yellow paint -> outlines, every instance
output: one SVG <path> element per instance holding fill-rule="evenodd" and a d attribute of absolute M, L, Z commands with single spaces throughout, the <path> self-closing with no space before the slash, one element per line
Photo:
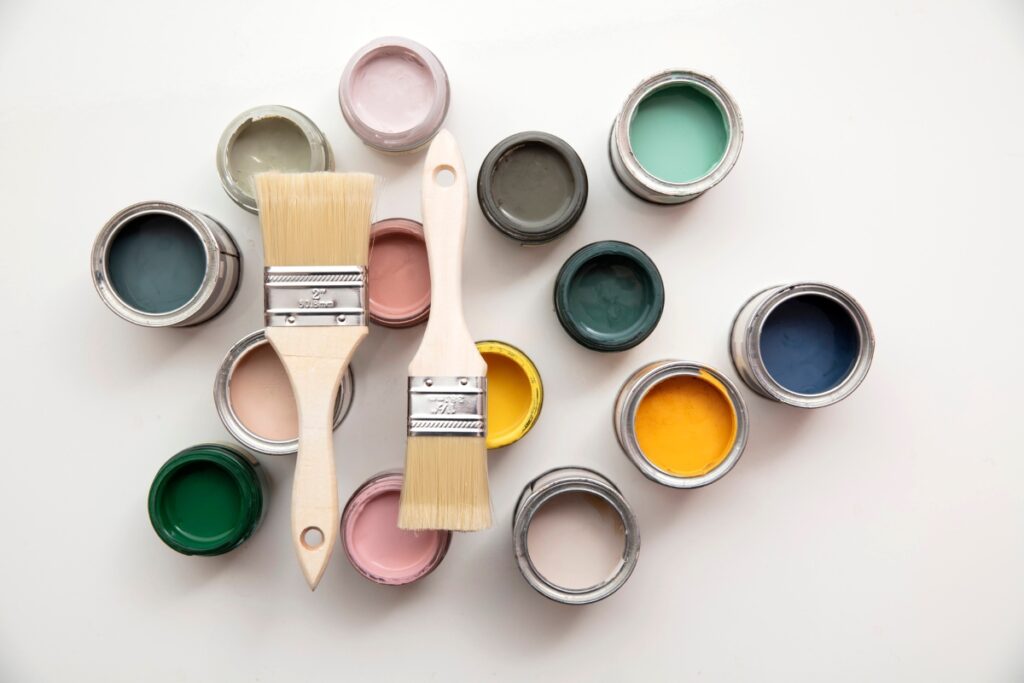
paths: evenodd
<path fill-rule="evenodd" d="M 506 446 L 522 438 L 532 427 L 539 415 L 543 398 L 543 389 L 538 369 L 523 352 L 513 346 L 497 341 L 483 341 L 476 344 L 488 367 L 488 397 L 486 446 L 490 449 Z"/>
<path fill-rule="evenodd" d="M 720 464 L 731 450 L 736 438 L 737 426 L 736 412 L 724 386 L 712 376 L 702 371 L 699 375 L 683 375 L 667 378 L 650 389 L 638 406 L 635 422 L 636 434 L 641 451 L 654 466 L 670 474 L 687 477 L 698 476 L 708 473 Z"/>

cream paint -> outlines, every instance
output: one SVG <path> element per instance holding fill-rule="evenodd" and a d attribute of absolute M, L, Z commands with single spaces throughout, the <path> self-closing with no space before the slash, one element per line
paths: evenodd
<path fill-rule="evenodd" d="M 250 197 L 255 197 L 254 176 L 259 173 L 271 171 L 292 172 L 310 172 L 312 156 L 310 143 L 303 131 L 293 122 L 278 116 L 269 116 L 250 121 L 242 125 L 230 145 L 227 156 L 229 174 L 239 188 Z"/>
<path fill-rule="evenodd" d="M 556 495 L 545 503 L 533 516 L 528 532 L 527 547 L 530 559 L 539 574 L 552 583 L 562 588 L 579 590 L 602 584 L 613 576 L 621 564 L 625 546 L 625 530 L 620 516 L 603 498 L 589 493 L 574 491 Z"/>
<path fill-rule="evenodd" d="M 277 355 L 269 343 L 262 343 L 248 351 L 237 361 L 232 372 L 228 389 L 231 408 L 243 426 L 258 436 L 268 440 L 281 441 L 296 439 L 298 435 L 298 418 L 294 395 L 286 372 Z"/>

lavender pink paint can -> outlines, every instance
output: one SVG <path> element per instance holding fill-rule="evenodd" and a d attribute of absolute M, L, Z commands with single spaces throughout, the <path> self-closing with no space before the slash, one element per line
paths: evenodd
<path fill-rule="evenodd" d="M 380 151 L 398 153 L 416 150 L 431 140 L 440 128 L 448 111 L 450 92 L 447 75 L 441 63 L 430 50 L 414 41 L 398 37 L 383 37 L 370 42 L 355 53 L 346 66 L 339 85 L 339 100 L 343 116 L 354 133 L 366 144 Z"/>
<path fill-rule="evenodd" d="M 359 487 L 346 504 L 341 521 L 341 535 L 343 547 L 352 566 L 365 578 L 383 585 L 403 585 L 412 583 L 426 576 L 440 565 L 448 551 L 452 534 L 447 531 L 407 531 L 399 529 L 397 524 L 400 494 L 404 479 L 401 471 L 389 471 L 376 474 Z"/>

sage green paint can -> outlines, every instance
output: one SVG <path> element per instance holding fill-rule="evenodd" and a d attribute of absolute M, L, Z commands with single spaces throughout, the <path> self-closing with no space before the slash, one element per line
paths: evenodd
<path fill-rule="evenodd" d="M 668 70 L 645 79 L 628 97 L 613 126 L 610 138 L 610 158 L 616 175 L 625 187 L 641 198 L 654 203 L 671 204 L 691 201 L 722 181 L 735 164 L 742 146 L 743 130 L 741 113 L 731 95 L 712 77 L 694 71 Z"/>
<path fill-rule="evenodd" d="M 242 449 L 223 444 L 201 444 L 183 450 L 168 460 L 157 473 L 150 488 L 148 507 L 151 523 L 159 538 L 169 547 L 182 554 L 210 556 L 223 554 L 239 546 L 255 532 L 265 515 L 267 504 L 267 483 L 257 460 Z"/>
<path fill-rule="evenodd" d="M 559 272 L 554 286 L 554 303 L 557 316 L 564 329 L 578 343 L 590 349 L 607 352 L 622 351 L 638 345 L 653 332 L 661 318 L 665 299 L 664 285 L 658 268 L 646 254 L 635 246 L 620 241 L 600 241 L 583 247 L 568 258 Z"/>

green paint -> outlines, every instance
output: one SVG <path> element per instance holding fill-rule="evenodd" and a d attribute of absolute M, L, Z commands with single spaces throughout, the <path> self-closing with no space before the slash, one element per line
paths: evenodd
<path fill-rule="evenodd" d="M 629 130 L 630 145 L 637 160 L 648 173 L 662 180 L 675 183 L 689 183 L 704 177 L 716 167 L 725 155 L 729 139 L 728 125 L 715 100 L 702 89 L 691 85 L 673 85 L 657 91 L 641 101 L 637 108 Z"/>
<path fill-rule="evenodd" d="M 201 445 L 183 451 L 169 460 L 158 473 L 150 490 L 149 505 L 150 519 L 158 535 L 168 545 L 179 552 L 191 555 L 215 555 L 231 550 L 250 536 L 261 521 L 264 507 L 264 493 L 261 481 L 253 465 L 236 449 L 218 445 Z"/>
<path fill-rule="evenodd" d="M 637 345 L 651 333 L 659 321 L 664 305 L 664 285 L 656 266 L 642 251 L 631 245 L 615 241 L 606 241 L 587 245 L 571 256 L 563 266 L 556 280 L 555 291 L 556 312 L 564 328 L 576 341 L 589 348 L 601 351 L 621 351 Z"/>
<path fill-rule="evenodd" d="M 200 237 L 185 223 L 172 215 L 154 213 L 132 219 L 116 233 L 108 250 L 106 264 L 112 289 L 127 305 L 146 313 L 167 313 L 180 308 L 189 302 L 202 286 L 206 269 L 206 255 Z"/>

